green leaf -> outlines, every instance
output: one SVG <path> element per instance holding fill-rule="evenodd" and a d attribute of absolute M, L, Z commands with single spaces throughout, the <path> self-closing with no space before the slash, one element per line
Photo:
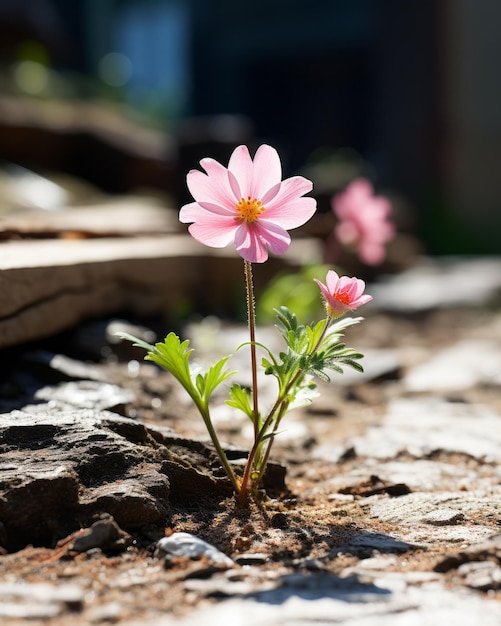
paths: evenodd
<path fill-rule="evenodd" d="M 311 352 L 317 345 L 324 331 L 325 326 L 327 322 L 327 319 L 322 319 L 313 326 L 307 325 L 305 329 L 308 337 L 308 352 Z"/>
<path fill-rule="evenodd" d="M 253 411 L 250 401 L 251 397 L 251 393 L 249 389 L 241 387 L 238 383 L 232 384 L 229 394 L 229 398 L 226 402 L 226 404 L 240 410 L 252 421 L 254 420 Z"/>
<path fill-rule="evenodd" d="M 189 359 L 194 349 L 189 349 L 190 342 L 187 340 L 181 342 L 179 338 L 175 333 L 171 332 L 166 337 L 163 342 L 156 343 L 154 347 L 155 351 L 148 354 L 146 359 L 156 362 L 174 375 L 177 379 L 194 399 L 201 395 L 193 383 L 189 365 Z"/>
<path fill-rule="evenodd" d="M 206 403 L 208 403 L 211 395 L 220 384 L 236 373 L 235 371 L 230 372 L 223 369 L 229 358 L 228 356 L 221 359 L 216 363 L 210 367 L 208 371 L 204 374 L 199 374 L 196 379 L 200 378 L 202 382 L 199 388 L 201 395 Z M 197 387 L 199 386 L 198 379 L 197 381 Z"/>
<path fill-rule="evenodd" d="M 263 357 L 262 364 L 267 375 L 274 375 L 278 380 L 281 388 L 283 387 L 288 379 L 297 369 L 300 365 L 300 361 L 301 357 L 292 350 L 288 350 L 287 352 L 280 352 L 279 355 L 281 362 L 280 363 L 274 360 L 272 363 Z"/>
<path fill-rule="evenodd" d="M 156 353 L 156 347 L 128 333 L 119 331 L 113 334 L 116 336 L 121 338 L 132 342 L 134 346 L 140 347 L 148 352 Z"/>
<path fill-rule="evenodd" d="M 174 333 L 169 333 L 162 342 L 158 342 L 153 346 L 127 333 L 115 333 L 122 338 L 131 341 L 136 345 L 145 349 L 147 353 L 145 358 L 159 364 L 172 374 L 181 384 L 193 400 L 201 415 L 207 428 L 210 437 L 225 471 L 237 493 L 239 493 L 240 485 L 220 443 L 211 420 L 209 406 L 209 399 L 214 390 L 225 380 L 235 373 L 226 371 L 224 367 L 229 357 L 222 358 L 205 373 L 197 373 L 194 384 L 189 360 L 193 350 L 189 348 L 189 339 L 181 342 L 179 337 Z"/>
<path fill-rule="evenodd" d="M 282 334 L 283 334 L 291 330 L 295 332 L 298 326 L 297 318 L 287 307 L 282 306 L 278 309 L 274 309 L 277 319 L 277 324 L 276 326 Z"/>
<path fill-rule="evenodd" d="M 343 364 L 348 365 L 357 371 L 363 374 L 364 370 L 364 369 L 362 365 L 355 361 L 351 359 L 345 359 L 347 360 L 343 360 Z"/>
<path fill-rule="evenodd" d="M 262 359 L 261 366 L 263 367 L 265 375 L 269 375 L 273 374 L 276 365 L 275 361 L 273 364 L 267 359 L 263 357 Z"/>
<path fill-rule="evenodd" d="M 308 370 L 310 374 L 320 379 L 325 382 L 330 382 L 330 377 L 322 370 L 324 369 L 318 369 L 313 367 Z M 341 373 L 342 373 L 342 369 L 337 366 L 334 366 L 333 369 L 335 369 Z"/>
<path fill-rule="evenodd" d="M 265 434 L 262 438 L 262 440 L 263 442 L 273 438 L 280 434 L 284 432 L 286 432 L 286 430 L 281 430 L 279 431 L 275 431 Z"/>

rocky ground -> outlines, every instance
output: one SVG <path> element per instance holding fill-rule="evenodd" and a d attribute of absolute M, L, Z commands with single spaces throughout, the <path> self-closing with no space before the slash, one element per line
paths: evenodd
<path fill-rule="evenodd" d="M 4 351 L 1 391 L 0 532 L 0 617 L 6 626 L 27 622 L 55 626 L 66 624 L 159 624 L 311 625 L 321 623 L 383 626 L 452 624 L 493 626 L 501 623 L 501 367 L 500 261 L 426 266 L 374 287 L 375 305 L 364 310 L 365 322 L 347 330 L 347 343 L 366 353 L 364 375 L 348 372 L 320 386 L 321 395 L 311 407 L 291 413 L 275 446 L 266 499 L 246 510 L 237 508 L 204 433 L 203 424 L 169 374 L 141 361 L 141 354 L 110 339 L 122 322 L 106 320 L 90 322 L 50 340 Z M 201 361 L 233 350 L 245 337 L 245 328 L 211 319 L 192 324 L 189 331 Z M 248 423 L 223 406 L 215 410 L 216 426 L 236 465 L 243 459 L 249 442 Z M 215 550 L 195 542 L 185 547 L 181 531 L 208 542 Z M 234 358 L 245 383 L 246 357 L 243 350 Z M 277 340 L 273 328 L 261 328 L 258 338 Z M 203 552 L 193 559 L 188 549 L 199 548 Z"/>

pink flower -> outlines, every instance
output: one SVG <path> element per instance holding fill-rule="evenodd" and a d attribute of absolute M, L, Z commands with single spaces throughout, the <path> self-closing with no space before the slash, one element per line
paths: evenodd
<path fill-rule="evenodd" d="M 317 279 L 314 279 L 319 287 L 325 303 L 327 314 L 333 318 L 339 317 L 348 311 L 355 309 L 373 299 L 370 295 L 362 295 L 365 288 L 365 282 L 354 277 L 350 278 L 345 276 L 341 277 L 333 270 L 328 270 L 326 278 L 326 285 Z"/>
<path fill-rule="evenodd" d="M 287 230 L 299 227 L 312 217 L 316 209 L 316 201 L 309 197 L 300 197 L 312 190 L 312 182 L 299 176 L 281 180 L 282 175 L 280 158 L 276 150 L 266 144 L 259 147 L 253 161 L 246 146 L 241 145 L 232 152 L 227 169 L 215 160 L 206 157 L 200 162 L 206 173 L 192 169 L 187 176 L 187 185 L 195 201 L 181 208 L 179 218 L 182 223 L 190 223 L 189 232 L 198 241 L 210 247 L 224 247 L 233 242 L 241 257 L 250 262 L 265 262 L 268 257 L 268 247 L 275 254 L 285 254 L 291 240 Z"/>
<path fill-rule="evenodd" d="M 388 220 L 391 210 L 391 203 L 385 196 L 375 196 L 373 188 L 370 182 L 362 178 L 358 178 L 351 182 L 343 192 L 335 196 L 332 200 L 332 209 L 340 221 L 335 228 L 335 233 L 338 239 L 342 244 L 356 246 L 359 259 L 368 265 L 377 265 L 383 262 L 385 255 L 385 244 L 394 237 L 395 230 L 394 225 Z"/>

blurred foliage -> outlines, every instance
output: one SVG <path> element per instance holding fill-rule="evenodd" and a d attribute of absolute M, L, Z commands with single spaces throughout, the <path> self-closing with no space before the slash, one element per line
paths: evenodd
<path fill-rule="evenodd" d="M 257 303 L 256 314 L 258 323 L 263 324 L 272 322 L 276 316 L 275 310 L 282 306 L 294 311 L 300 323 L 307 323 L 319 315 L 323 315 L 324 309 L 318 286 L 313 279 L 318 278 L 323 280 L 328 270 L 333 269 L 332 265 L 304 265 L 297 273 L 282 272 L 276 275 L 269 283 L 264 291 L 260 295 Z"/>

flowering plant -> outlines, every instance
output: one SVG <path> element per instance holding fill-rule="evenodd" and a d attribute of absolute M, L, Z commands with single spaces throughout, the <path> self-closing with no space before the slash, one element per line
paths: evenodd
<path fill-rule="evenodd" d="M 372 184 L 364 178 L 356 178 L 343 191 L 333 197 L 331 202 L 332 210 L 339 220 L 334 232 L 337 239 L 343 245 L 355 248 L 358 256 L 362 262 L 368 265 L 380 265 L 386 257 L 385 244 L 391 240 L 395 233 L 395 226 L 389 219 L 392 207 L 391 202 L 384 196 L 375 196 Z"/>
<path fill-rule="evenodd" d="M 252 385 L 250 389 L 234 383 L 229 390 L 227 404 L 242 412 L 253 424 L 254 440 L 243 472 L 240 476 L 231 465 L 214 429 L 210 411 L 212 393 L 235 373 L 227 369 L 228 356 L 219 360 L 204 373 L 194 371 L 189 363 L 192 353 L 189 340 L 182 340 L 172 332 L 161 342 L 151 345 L 126 333 L 117 334 L 147 350 L 145 358 L 155 362 L 171 372 L 189 394 L 201 415 L 225 471 L 232 484 L 239 502 L 243 503 L 249 495 L 256 495 L 266 469 L 271 448 L 284 415 L 291 409 L 309 404 L 315 394 L 314 378 L 329 381 L 329 371 L 343 372 L 342 366 L 347 365 L 361 371 L 361 354 L 347 347 L 340 341 L 343 331 L 362 318 L 340 318 L 373 298 L 364 294 L 365 282 L 356 278 L 340 277 L 332 270 L 328 271 L 325 284 L 316 279 L 325 305 L 326 318 L 309 325 L 299 324 L 295 315 L 286 306 L 276 309 L 276 326 L 285 341 L 285 349 L 276 356 L 264 345 L 256 340 L 252 264 L 267 261 L 269 249 L 276 254 L 283 254 L 291 243 L 287 230 L 303 225 L 316 211 L 315 199 L 302 196 L 312 190 L 312 183 L 299 175 L 282 181 L 280 157 L 272 147 L 263 144 L 257 151 L 253 161 L 245 145 L 236 147 L 226 168 L 212 159 L 202 159 L 201 164 L 207 174 L 192 169 L 187 176 L 187 183 L 195 201 L 180 208 L 180 221 L 190 224 L 189 231 L 195 239 L 211 247 L 224 247 L 232 242 L 244 262 L 249 333 L 249 341 L 244 344 L 250 347 Z M 276 401 L 264 411 L 259 404 L 257 354 L 258 348 L 265 352 L 261 364 L 265 374 L 276 377 L 278 387 Z"/>

